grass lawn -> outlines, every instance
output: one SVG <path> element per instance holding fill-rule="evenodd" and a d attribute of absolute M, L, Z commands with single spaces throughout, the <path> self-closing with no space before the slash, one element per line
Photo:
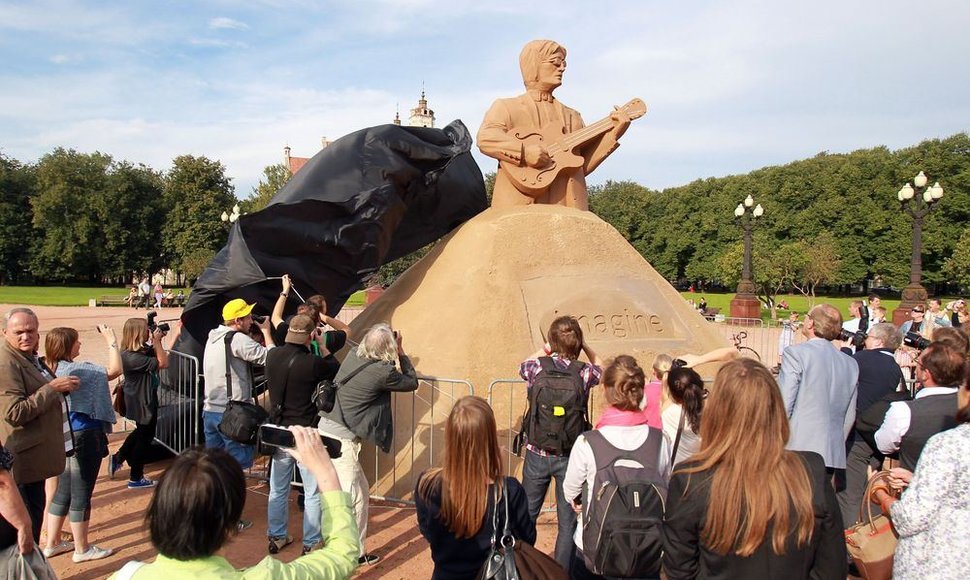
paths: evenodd
<path fill-rule="evenodd" d="M 686 291 L 681 293 L 685 300 L 693 299 L 695 303 L 699 302 L 701 297 L 705 297 L 709 308 L 719 308 L 721 313 L 727 316 L 730 312 L 730 303 L 736 293 L 703 293 L 699 292 L 691 293 Z M 844 319 L 849 319 L 849 304 L 854 300 L 862 299 L 858 297 L 838 297 L 816 296 L 814 304 L 829 303 L 841 311 Z M 790 308 L 800 314 L 805 314 L 810 307 L 808 298 L 801 295 L 786 294 L 777 296 L 777 302 L 787 301 Z M 892 320 L 892 311 L 900 305 L 900 300 L 883 298 L 880 303 L 887 311 L 887 320 Z M 764 308 L 762 309 L 762 319 L 770 319 L 770 311 Z M 787 317 L 787 311 L 779 311 L 779 318 Z"/>
<path fill-rule="evenodd" d="M 101 296 L 127 296 L 129 290 L 125 287 L 112 288 L 108 287 L 48 287 L 26 286 L 0 286 L 0 303 L 7 304 L 20 304 L 40 306 L 87 306 L 90 299 L 96 299 Z M 364 305 L 364 291 L 358 291 L 351 296 L 346 305 L 357 307 Z"/>

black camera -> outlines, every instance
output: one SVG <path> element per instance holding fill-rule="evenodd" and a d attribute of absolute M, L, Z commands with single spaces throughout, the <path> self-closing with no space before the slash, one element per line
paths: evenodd
<path fill-rule="evenodd" d="M 266 316 L 261 315 L 253 314 L 252 319 L 255 323 L 260 324 L 261 324 L 266 320 Z"/>
<path fill-rule="evenodd" d="M 867 337 L 867 333 L 862 331 L 852 332 L 845 329 L 842 329 L 840 333 L 840 340 L 845 341 L 849 341 L 854 347 L 859 348 L 864 347 L 865 341 Z"/>
<path fill-rule="evenodd" d="M 928 347 L 931 343 L 931 340 L 924 337 L 915 331 L 908 331 L 903 338 L 903 344 L 921 351 Z"/>
<path fill-rule="evenodd" d="M 149 311 L 146 316 L 147 320 L 147 324 L 150 332 L 155 332 L 156 329 L 160 330 L 162 333 L 166 333 L 170 331 L 170 325 L 167 323 L 156 323 L 155 318 L 157 317 L 157 313 L 154 311 Z"/>

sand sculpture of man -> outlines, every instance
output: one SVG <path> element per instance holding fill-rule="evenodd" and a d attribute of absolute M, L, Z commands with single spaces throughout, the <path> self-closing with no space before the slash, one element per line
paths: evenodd
<path fill-rule="evenodd" d="M 632 115 L 623 109 L 615 109 L 609 117 L 587 128 L 579 113 L 563 104 L 551 94 L 562 82 L 562 76 L 566 66 L 566 49 L 555 42 L 547 40 L 534 40 L 525 45 L 520 55 L 520 66 L 527 92 L 517 97 L 496 100 L 486 114 L 477 136 L 478 145 L 481 152 L 500 161 L 495 183 L 492 206 L 500 207 L 538 203 L 563 205 L 583 210 L 589 209 L 585 177 L 619 146 L 618 141 L 630 124 Z M 560 146 L 564 139 L 572 140 L 568 150 Z"/>

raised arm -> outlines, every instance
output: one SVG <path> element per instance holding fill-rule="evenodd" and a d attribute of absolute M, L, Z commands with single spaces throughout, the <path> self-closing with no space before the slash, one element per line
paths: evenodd
<path fill-rule="evenodd" d="M 287 301 L 291 285 L 291 280 L 288 274 L 284 274 L 282 277 L 282 291 L 275 304 L 271 316 L 271 322 L 274 327 L 278 327 L 283 321 L 284 308 Z"/>
<path fill-rule="evenodd" d="M 123 372 L 120 350 L 116 335 L 113 329 L 106 324 L 100 324 L 96 327 L 107 343 L 109 359 L 107 369 L 107 377 L 109 381 L 119 377 Z"/>

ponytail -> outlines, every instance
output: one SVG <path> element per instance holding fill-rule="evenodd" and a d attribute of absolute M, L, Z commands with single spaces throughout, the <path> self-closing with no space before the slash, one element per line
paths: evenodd
<path fill-rule="evenodd" d="M 676 403 L 681 405 L 692 431 L 699 434 L 701 417 L 706 396 L 703 381 L 697 372 L 690 368 L 682 367 L 670 371 L 666 382 L 672 399 Z"/>

